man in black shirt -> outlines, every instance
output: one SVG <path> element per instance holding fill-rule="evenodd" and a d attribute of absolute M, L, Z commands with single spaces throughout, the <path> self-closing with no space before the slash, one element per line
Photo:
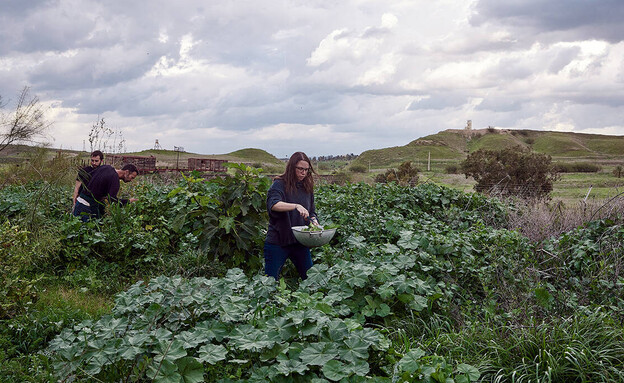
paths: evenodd
<path fill-rule="evenodd" d="M 137 200 L 133 198 L 128 200 L 116 198 L 120 188 L 120 180 L 126 182 L 130 182 L 138 175 L 138 171 L 135 165 L 128 164 L 118 170 L 109 165 L 104 165 L 100 166 L 91 172 L 91 176 L 82 193 L 79 194 L 73 214 L 81 218 L 84 223 L 93 217 L 100 218 L 104 213 L 106 203 L 118 203 L 125 204 L 129 202 L 134 202 Z"/>
<path fill-rule="evenodd" d="M 104 155 L 100 150 L 96 150 L 91 153 L 90 166 L 83 167 L 79 170 L 77 176 L 73 196 L 73 208 L 75 208 L 77 200 L 78 195 L 83 191 L 84 185 L 87 185 L 90 179 L 91 172 L 101 165 L 103 160 Z"/>

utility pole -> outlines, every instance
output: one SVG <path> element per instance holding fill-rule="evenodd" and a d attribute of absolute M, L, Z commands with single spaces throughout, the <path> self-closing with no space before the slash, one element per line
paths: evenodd
<path fill-rule="evenodd" d="M 174 146 L 174 151 L 178 152 L 177 153 L 176 166 L 176 170 L 179 170 L 179 164 L 178 166 L 179 160 L 180 152 L 183 152 L 185 148 L 181 147 Z"/>
<path fill-rule="evenodd" d="M 427 171 L 431 171 L 430 170 L 431 154 L 429 150 L 428 155 L 428 160 L 427 167 Z"/>

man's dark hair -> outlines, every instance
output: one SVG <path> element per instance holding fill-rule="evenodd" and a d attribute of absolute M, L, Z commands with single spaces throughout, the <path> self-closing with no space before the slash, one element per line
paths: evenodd
<path fill-rule="evenodd" d="M 123 166 L 121 170 L 123 171 L 127 170 L 131 173 L 135 172 L 135 173 L 139 174 L 139 172 L 137 168 L 134 164 L 127 164 Z"/>
<path fill-rule="evenodd" d="M 100 150 L 96 150 L 91 153 L 90 157 L 94 157 L 99 156 L 101 161 L 102 159 L 103 161 L 104 155 Z"/>

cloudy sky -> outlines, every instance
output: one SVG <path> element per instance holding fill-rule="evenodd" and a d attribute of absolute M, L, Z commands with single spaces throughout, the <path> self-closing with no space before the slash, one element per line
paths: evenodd
<path fill-rule="evenodd" d="M 53 147 L 89 150 L 88 133 L 98 118 L 104 118 L 108 127 L 122 133 L 128 151 L 153 148 L 156 138 L 165 150 L 178 146 L 195 153 L 219 154 L 250 147 L 261 148 L 281 158 L 301 149 L 310 155 L 360 153 L 364 150 L 404 145 L 417 138 L 451 128 L 462 129 L 470 119 L 474 128 L 495 127 L 623 135 L 624 129 L 624 1 L 620 0 L 260 0 L 2 0 L 0 4 L 0 95 L 4 101 L 14 100 L 25 85 L 49 108 L 48 119 L 53 122 L 48 139 Z"/>

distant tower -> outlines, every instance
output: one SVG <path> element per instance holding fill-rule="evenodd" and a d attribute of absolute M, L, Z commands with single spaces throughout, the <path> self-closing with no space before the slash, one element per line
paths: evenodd
<path fill-rule="evenodd" d="M 469 131 L 472 130 L 472 122 L 471 120 L 467 120 L 467 124 L 465 128 L 465 129 Z"/>
<path fill-rule="evenodd" d="M 162 150 L 162 148 L 160 144 L 159 143 L 158 139 L 155 140 L 154 150 Z"/>

